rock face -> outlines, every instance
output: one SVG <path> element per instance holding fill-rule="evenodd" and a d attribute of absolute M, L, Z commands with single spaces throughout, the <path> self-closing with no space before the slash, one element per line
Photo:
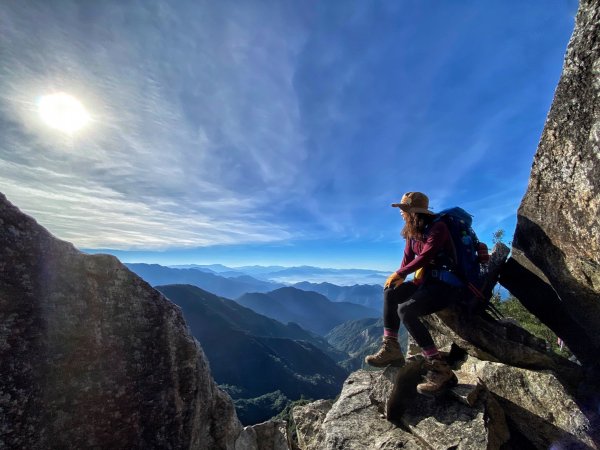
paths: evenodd
<path fill-rule="evenodd" d="M 68 243 L 56 239 L 29 217 L 23 214 L 0 194 L 0 374 L 0 447 L 37 449 L 54 448 L 166 448 L 233 449 L 241 429 L 230 398 L 216 387 L 201 349 L 191 336 L 182 317 L 181 311 L 110 255 L 84 255 Z"/>
<path fill-rule="evenodd" d="M 271 420 L 251 426 L 245 427 L 235 443 L 235 450 L 289 450 L 287 430 L 287 425 L 285 421 L 280 421 Z"/>
<path fill-rule="evenodd" d="M 478 360 L 469 357 L 460 369 L 477 377 L 498 399 L 506 414 L 521 434 L 527 436 L 537 448 L 549 448 L 560 443 L 559 448 L 596 448 L 592 436 L 592 425 L 575 400 L 566 390 L 553 373 L 548 371 L 535 371 L 513 367 L 504 364 Z"/>
<path fill-rule="evenodd" d="M 422 319 L 427 325 L 437 345 L 441 347 L 449 347 L 454 344 L 467 353 L 482 360 L 500 362 L 518 367 L 542 370 L 552 370 L 561 376 L 564 381 L 574 385 L 578 383 L 582 377 L 581 367 L 555 354 L 546 351 L 545 341 L 535 337 L 519 326 L 508 321 L 497 321 L 487 320 L 480 316 L 468 316 L 458 307 L 452 307 Z"/>
<path fill-rule="evenodd" d="M 297 427 L 299 445 L 302 450 L 388 449 L 392 448 L 415 449 L 431 448 L 436 449 L 497 449 L 508 440 L 509 435 L 502 411 L 492 397 L 482 398 L 471 407 L 456 399 L 448 398 L 438 401 L 409 393 L 420 379 L 413 376 L 415 371 L 419 372 L 420 361 L 414 361 L 405 368 L 389 368 L 384 371 L 370 371 L 360 370 L 354 373 L 347 379 L 339 398 L 333 405 L 321 401 L 295 408 L 292 414 Z M 396 411 L 397 416 L 385 418 L 395 407 L 388 403 L 400 400 L 405 403 L 402 412 Z M 403 384 L 409 384 L 408 389 L 403 389 Z"/>
<path fill-rule="evenodd" d="M 372 394 L 377 374 L 360 370 L 350 375 L 344 384 L 340 397 L 329 409 L 329 403 L 317 402 L 295 408 L 293 412 L 293 417 L 297 427 L 299 445 L 302 450 L 345 450 L 401 448 L 412 449 L 421 449 L 421 445 L 414 436 L 380 417 L 385 404 L 373 400 Z"/>
<path fill-rule="evenodd" d="M 567 50 L 563 71 L 533 164 L 529 185 L 518 212 L 518 222 L 513 242 L 514 247 L 513 256 L 523 265 L 540 270 L 558 293 L 568 312 L 581 327 L 581 333 L 587 334 L 588 342 L 600 349 L 600 335 L 597 331 L 600 323 L 600 3 L 595 0 L 581 0 L 577 16 L 576 26 Z"/>
<path fill-rule="evenodd" d="M 416 394 L 415 387 L 423 373 L 422 361 L 418 356 L 401 369 L 389 367 L 383 371 L 370 371 L 360 370 L 351 374 L 344 385 L 341 395 L 336 401 L 319 401 L 293 409 L 293 416 L 297 429 L 300 450 L 383 449 L 393 448 L 424 449 L 505 449 L 598 449 L 597 430 L 576 400 L 552 372 L 523 369 L 497 362 L 484 361 L 471 356 L 456 364 L 454 368 L 460 383 L 443 396 L 433 399 Z"/>

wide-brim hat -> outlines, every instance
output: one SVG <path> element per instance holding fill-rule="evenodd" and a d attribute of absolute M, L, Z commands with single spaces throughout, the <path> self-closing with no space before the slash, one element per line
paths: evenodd
<path fill-rule="evenodd" d="M 399 203 L 394 203 L 390 206 L 397 207 L 404 211 L 408 213 L 421 213 L 425 214 L 434 215 L 435 213 L 429 210 L 429 201 L 428 197 L 424 194 L 420 192 L 409 192 L 404 195 Z"/>

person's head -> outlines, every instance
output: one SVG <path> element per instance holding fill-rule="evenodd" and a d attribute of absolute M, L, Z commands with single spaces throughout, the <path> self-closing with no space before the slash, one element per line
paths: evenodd
<path fill-rule="evenodd" d="M 434 213 L 429 210 L 429 199 L 425 194 L 418 192 L 409 192 L 404 195 L 399 203 L 395 203 L 390 206 L 394 207 L 398 207 L 405 222 L 405 225 L 401 233 L 404 238 L 408 239 L 413 238 L 418 239 L 422 239 L 425 228 L 432 220 Z"/>

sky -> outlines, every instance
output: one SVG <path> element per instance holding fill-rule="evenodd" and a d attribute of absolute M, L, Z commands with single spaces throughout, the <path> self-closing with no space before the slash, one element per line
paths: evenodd
<path fill-rule="evenodd" d="M 460 205 L 474 216 L 473 226 L 482 241 L 490 243 L 493 231 L 503 228 L 509 241 L 516 223 L 516 211 L 525 192 L 534 155 L 560 74 L 577 7 L 576 0 L 528 1 L 473 1 L 251 0 L 122 0 L 91 2 L 85 0 L 2 2 L 0 8 L 0 190 L 13 203 L 57 236 L 88 252 L 109 252 L 124 261 L 166 264 L 267 264 L 396 270 L 402 256 L 401 217 L 391 205 L 409 190 L 427 193 L 433 211 Z M 40 114 L 41 100 L 54 93 L 65 93 L 80 101 L 90 118 L 83 128 L 68 132 L 50 127 Z"/>

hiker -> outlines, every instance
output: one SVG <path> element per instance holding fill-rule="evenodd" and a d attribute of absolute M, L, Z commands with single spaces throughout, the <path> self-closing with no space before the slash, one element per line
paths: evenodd
<path fill-rule="evenodd" d="M 378 352 L 365 358 L 366 363 L 375 367 L 384 367 L 389 365 L 402 366 L 405 361 L 397 339 L 401 321 L 422 350 L 428 370 L 425 381 L 417 386 L 417 391 L 422 394 L 434 396 L 457 384 L 457 378 L 445 360 L 441 356 L 429 332 L 419 319 L 420 316 L 432 314 L 445 308 L 458 299 L 461 293 L 461 283 L 452 273 L 454 249 L 447 225 L 442 221 L 436 221 L 434 213 L 429 210 L 429 199 L 425 194 L 418 192 L 408 192 L 402 198 L 400 203 L 393 203 L 391 207 L 398 207 L 405 223 L 401 233 L 406 241 L 401 267 L 388 278 L 384 286 L 384 305 L 383 309 L 384 333 L 382 345 Z M 411 281 L 405 281 L 407 275 L 418 272 L 417 276 Z"/>

